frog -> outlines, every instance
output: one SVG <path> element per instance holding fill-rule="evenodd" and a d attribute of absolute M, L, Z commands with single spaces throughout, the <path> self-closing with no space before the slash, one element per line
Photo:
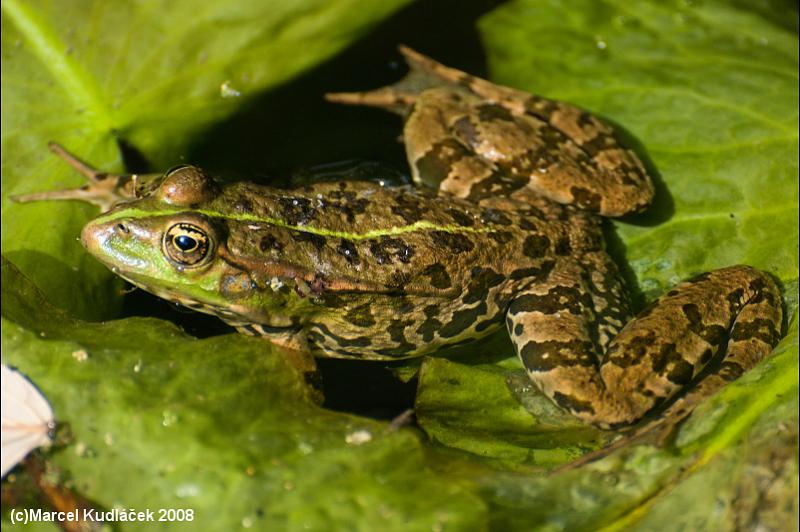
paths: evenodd
<path fill-rule="evenodd" d="M 79 189 L 29 194 L 16 200 L 80 199 L 100 206 L 103 212 L 84 226 L 80 240 L 91 255 L 134 286 L 189 308 L 218 317 L 242 333 L 265 338 L 283 349 L 323 357 L 390 361 L 434 354 L 506 329 L 522 365 L 535 386 L 555 404 L 584 423 L 606 430 L 630 426 L 664 405 L 672 419 L 682 419 L 698 403 L 766 358 L 781 337 L 782 307 L 780 290 L 770 275 L 747 265 L 735 265 L 700 274 L 679 284 L 635 315 L 619 268 L 604 246 L 603 220 L 645 211 L 655 197 L 653 181 L 637 153 L 623 145 L 616 130 L 589 112 L 572 105 L 497 84 L 444 65 L 409 48 L 400 48 L 411 71 L 401 82 L 371 91 L 327 94 L 329 101 L 382 108 L 403 116 L 403 140 L 413 183 L 396 187 L 369 181 L 323 182 L 286 190 L 248 182 L 222 183 L 197 166 L 183 164 L 158 175 L 110 174 L 94 169 L 56 144 L 50 147 L 90 181 Z"/>

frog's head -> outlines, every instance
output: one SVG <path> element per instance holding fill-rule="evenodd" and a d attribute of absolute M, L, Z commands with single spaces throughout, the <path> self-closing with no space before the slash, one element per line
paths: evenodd
<path fill-rule="evenodd" d="M 192 166 L 182 166 L 168 172 L 148 196 L 119 206 L 88 223 L 82 231 L 81 240 L 87 250 L 110 269 L 135 285 L 162 298 L 233 321 L 255 320 L 254 312 L 272 311 L 268 321 L 279 325 L 283 319 L 279 310 L 285 308 L 292 294 L 269 291 L 270 302 L 252 301 L 266 296 L 257 290 L 249 270 L 226 260 L 228 229 L 225 218 L 216 211 L 215 200 L 220 194 L 220 188 L 203 170 Z"/>

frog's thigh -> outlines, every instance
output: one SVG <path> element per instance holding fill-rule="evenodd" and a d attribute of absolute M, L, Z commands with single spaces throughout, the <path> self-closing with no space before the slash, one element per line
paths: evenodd
<path fill-rule="evenodd" d="M 686 410 L 703 395 L 714 392 L 723 382 L 737 377 L 767 355 L 778 341 L 781 318 L 779 291 L 770 278 L 753 268 L 737 266 L 705 274 L 680 285 L 661 298 L 625 327 L 612 341 L 598 370 L 593 342 L 593 316 L 588 304 L 573 304 L 569 310 L 530 304 L 535 301 L 523 294 L 512 303 L 509 313 L 509 329 L 520 356 L 533 381 L 556 402 L 584 421 L 603 427 L 631 423 L 689 383 L 727 342 L 727 350 L 723 363 L 684 398 L 681 408 Z"/>
<path fill-rule="evenodd" d="M 517 183 L 512 183 L 500 173 L 492 162 L 477 155 L 469 144 L 464 143 L 452 133 L 450 125 L 469 121 L 470 105 L 462 100 L 469 100 L 471 96 L 446 90 L 433 89 L 420 93 L 404 125 L 404 142 L 414 182 L 425 186 L 439 189 L 459 197 L 474 197 L 473 187 L 484 183 L 497 182 L 499 191 L 506 194 L 525 185 L 526 179 L 517 179 Z"/>
<path fill-rule="evenodd" d="M 602 313 L 596 312 L 590 271 L 576 261 L 566 260 L 558 263 L 545 282 L 534 282 L 516 294 L 507 314 L 507 324 L 512 341 L 520 358 L 534 383 L 553 401 L 579 418 L 590 421 L 603 409 L 602 399 L 604 387 L 598 370 L 600 363 L 599 355 L 609 340 L 598 333 L 606 329 Z"/>

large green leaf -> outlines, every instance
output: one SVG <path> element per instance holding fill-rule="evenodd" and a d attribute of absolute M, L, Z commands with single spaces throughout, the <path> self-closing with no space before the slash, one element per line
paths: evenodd
<path fill-rule="evenodd" d="M 17 269 L 3 261 L 3 351 L 4 361 L 22 368 L 49 398 L 58 420 L 68 423 L 74 439 L 64 448 L 50 453 L 50 461 L 61 473 L 54 476 L 103 508 L 185 508 L 195 510 L 194 525 L 199 530 L 230 530 L 251 526 L 258 530 L 428 530 L 451 526 L 457 529 L 479 528 L 487 516 L 481 500 L 450 479 L 440 478 L 428 469 L 419 437 L 411 429 L 393 430 L 385 423 L 324 410 L 310 401 L 302 376 L 262 340 L 232 335 L 197 341 L 167 322 L 138 317 L 105 323 L 79 322 L 51 306 Z"/>
<path fill-rule="evenodd" d="M 338 51 L 408 0 L 377 2 L 358 0 L 247 1 L 198 3 L 193 1 L 111 2 L 92 0 L 61 2 L 4 0 L 2 47 L 2 176 L 2 250 L 59 305 L 85 316 L 107 317 L 120 294 L 109 286 L 111 274 L 83 252 L 75 237 L 96 208 L 70 203 L 12 204 L 8 195 L 80 185 L 80 178 L 46 150 L 47 141 L 55 140 L 103 170 L 123 170 L 117 144 L 120 140 L 140 152 L 156 171 L 178 163 L 205 128 L 246 105 L 258 94 L 283 82 Z"/>

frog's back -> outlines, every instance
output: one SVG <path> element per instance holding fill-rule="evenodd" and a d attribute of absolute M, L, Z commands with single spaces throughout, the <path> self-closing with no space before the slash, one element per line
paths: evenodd
<path fill-rule="evenodd" d="M 449 297 L 462 292 L 471 282 L 474 268 L 490 269 L 504 279 L 519 269 L 528 268 L 550 256 L 573 253 L 599 245 L 595 222 L 588 217 L 584 223 L 573 218 L 559 220 L 555 209 L 547 214 L 529 204 L 503 205 L 497 208 L 407 187 L 385 187 L 369 182 L 341 182 L 320 184 L 292 190 L 271 189 L 250 184 L 231 184 L 220 196 L 218 207 L 211 205 L 208 212 L 219 212 L 221 222 L 227 224 L 227 246 L 233 256 L 250 264 L 283 263 L 300 272 L 312 272 L 327 283 L 326 289 L 333 292 L 361 291 L 434 295 Z"/>

